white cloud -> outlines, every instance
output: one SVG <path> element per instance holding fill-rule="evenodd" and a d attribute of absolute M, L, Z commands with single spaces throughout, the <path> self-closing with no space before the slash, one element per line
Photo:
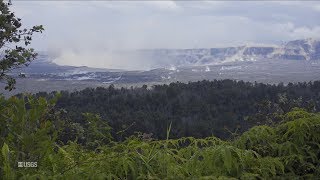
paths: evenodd
<path fill-rule="evenodd" d="M 316 4 L 318 5 L 313 6 L 314 10 L 319 11 L 320 13 L 320 4 Z"/>
<path fill-rule="evenodd" d="M 111 68 L 128 68 L 132 69 L 140 67 L 146 68 L 154 65 L 154 62 L 145 62 L 138 57 L 120 55 L 114 50 L 121 49 L 166 48 L 197 48 L 235 45 L 248 42 L 263 43 L 271 43 L 309 37 L 318 37 L 320 33 L 319 11 L 314 10 L 319 8 L 315 2 L 253 2 L 199 1 L 186 2 L 178 1 L 90 1 L 15 1 L 13 6 L 14 10 L 23 20 L 23 24 L 29 27 L 36 24 L 43 24 L 46 29 L 45 34 L 38 36 L 34 39 L 34 44 L 37 49 L 59 51 L 60 57 L 56 62 L 74 65 L 78 64 Z"/>
<path fill-rule="evenodd" d="M 299 27 L 295 29 L 294 28 L 291 34 L 291 37 L 299 39 L 306 38 L 311 38 L 309 37 L 316 38 L 320 38 L 320 26 L 317 26 L 312 28 L 304 27 Z"/>
<path fill-rule="evenodd" d="M 155 6 L 153 7 L 159 8 L 165 10 L 179 10 L 180 8 L 176 3 L 176 2 L 168 0 L 169 1 L 147 1 L 143 2 L 146 3 L 148 5 Z"/>

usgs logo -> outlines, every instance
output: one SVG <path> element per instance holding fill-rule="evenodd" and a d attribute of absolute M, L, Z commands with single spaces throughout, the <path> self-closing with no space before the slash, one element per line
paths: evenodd
<path fill-rule="evenodd" d="M 29 167 L 37 167 L 37 162 L 18 162 L 18 167 L 26 167 L 24 168 Z"/>

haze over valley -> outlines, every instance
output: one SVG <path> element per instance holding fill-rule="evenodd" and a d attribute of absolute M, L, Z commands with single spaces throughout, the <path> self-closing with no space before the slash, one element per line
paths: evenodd
<path fill-rule="evenodd" d="M 60 1 L 36 1 L 0 0 L 0 179 L 139 179 L 319 179 L 320 175 L 320 1 L 174 1 L 170 0 L 156 1 L 82 1 L 78 0 Z"/>
<path fill-rule="evenodd" d="M 204 80 L 225 79 L 243 80 L 244 81 L 269 83 L 313 81 L 320 79 L 320 40 L 309 38 L 294 41 L 290 41 L 281 45 L 249 45 L 221 48 L 181 49 L 152 49 L 121 52 L 133 55 L 134 57 L 138 57 L 152 65 L 144 69 L 129 70 L 123 69 L 94 68 L 85 66 L 71 66 L 59 65 L 55 63 L 55 57 L 45 52 L 40 52 L 38 58 L 28 67 L 16 71 L 15 74 L 25 74 L 26 78 L 18 79 L 19 88 L 9 93 L 12 94 L 26 91 L 31 92 L 61 90 L 78 90 L 88 87 L 106 86 L 113 84 L 118 87 L 142 86 L 144 84 L 150 85 L 167 83 L 179 81 L 184 82 Z"/>
<path fill-rule="evenodd" d="M 320 6 L 319 2 L 285 1 L 246 2 L 216 1 L 137 1 L 129 2 L 67 1 L 33 2 L 17 1 L 10 6 L 18 16 L 25 20 L 23 26 L 30 27 L 35 24 L 44 24 L 45 32 L 41 35 L 35 35 L 31 45 L 40 55 L 28 67 L 19 69 L 14 72 L 16 76 L 21 73 L 26 75 L 25 79 L 17 79 L 18 86 L 16 90 L 4 93 L 12 95 L 21 92 L 30 92 L 60 90 L 73 90 L 87 87 L 108 86 L 112 84 L 120 87 L 124 87 L 159 84 L 179 81 L 184 82 L 203 80 L 230 79 L 269 83 L 309 81 L 318 80 L 319 74 L 320 44 L 320 27 L 318 19 L 320 18 Z"/>

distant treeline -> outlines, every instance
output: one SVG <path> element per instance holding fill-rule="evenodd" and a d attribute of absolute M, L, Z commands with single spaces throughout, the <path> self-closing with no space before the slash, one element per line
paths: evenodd
<path fill-rule="evenodd" d="M 56 104 L 56 108 L 64 108 L 67 112 L 67 119 L 73 119 L 69 131 L 71 132 L 80 131 L 85 122 L 85 118 L 82 113 L 92 113 L 99 114 L 103 120 L 107 121 L 113 129 L 113 135 L 116 139 L 121 140 L 137 132 L 148 133 L 153 133 L 153 138 L 161 139 L 165 139 L 167 130 L 171 123 L 171 130 L 170 134 L 171 138 L 176 138 L 189 136 L 198 137 L 207 137 L 213 135 L 225 139 L 232 137 L 237 134 L 241 133 L 256 125 L 266 124 L 271 125 L 281 120 L 281 116 L 295 107 L 300 107 L 312 112 L 320 111 L 320 81 L 284 85 L 282 84 L 275 85 L 229 80 L 216 80 L 214 81 L 207 81 L 191 82 L 187 84 L 178 82 L 167 85 L 155 85 L 149 88 L 145 85 L 139 88 L 134 88 L 128 89 L 124 88 L 118 89 L 112 85 L 107 88 L 87 88 L 83 90 L 75 92 L 61 91 L 61 96 Z M 52 97 L 54 93 L 39 92 L 34 96 L 44 96 L 48 98 Z"/>

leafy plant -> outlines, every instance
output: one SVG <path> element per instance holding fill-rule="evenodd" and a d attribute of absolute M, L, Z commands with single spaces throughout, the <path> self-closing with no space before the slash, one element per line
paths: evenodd
<path fill-rule="evenodd" d="M 0 57 L 0 83 L 6 83 L 5 89 L 11 90 L 15 88 L 15 82 L 16 84 L 15 78 L 8 74 L 13 70 L 19 68 L 23 66 L 28 66 L 31 61 L 35 59 L 37 55 L 32 48 L 27 48 L 28 45 L 31 44 L 33 34 L 38 32 L 42 33 L 44 29 L 42 25 L 34 26 L 30 29 L 22 28 L 21 19 L 16 17 L 14 13 L 10 11 L 8 5 L 2 0 L 0 0 L 0 30 L 1 28 L 0 35 L 0 49 L 3 53 Z M 23 77 L 23 74 L 20 75 Z"/>
<path fill-rule="evenodd" d="M 69 121 L 60 124 L 62 116 L 53 108 L 55 100 L 46 100 L 42 98 L 36 99 L 28 96 L 20 98 L 13 97 L 7 100 L 2 97 L 0 106 L 1 138 L 2 151 L 0 156 L 1 162 L 1 176 L 7 179 L 18 178 L 27 179 L 168 179 L 291 179 L 299 177 L 307 179 L 313 179 L 320 176 L 320 147 L 320 113 L 309 113 L 301 109 L 295 109 L 284 116 L 282 123 L 273 127 L 265 126 L 256 126 L 231 141 L 224 141 L 215 137 L 210 137 L 199 139 L 192 137 L 187 137 L 176 139 L 169 139 L 172 126 L 168 127 L 166 140 L 146 140 L 137 136 L 132 136 L 123 141 L 113 141 L 111 134 L 111 127 L 97 115 L 85 113 L 87 124 L 83 128 L 84 144 L 72 139 L 68 141 L 59 141 L 60 134 L 64 132 L 63 128 L 70 128 Z M 16 167 L 17 161 L 38 161 L 38 168 L 29 169 Z"/>

